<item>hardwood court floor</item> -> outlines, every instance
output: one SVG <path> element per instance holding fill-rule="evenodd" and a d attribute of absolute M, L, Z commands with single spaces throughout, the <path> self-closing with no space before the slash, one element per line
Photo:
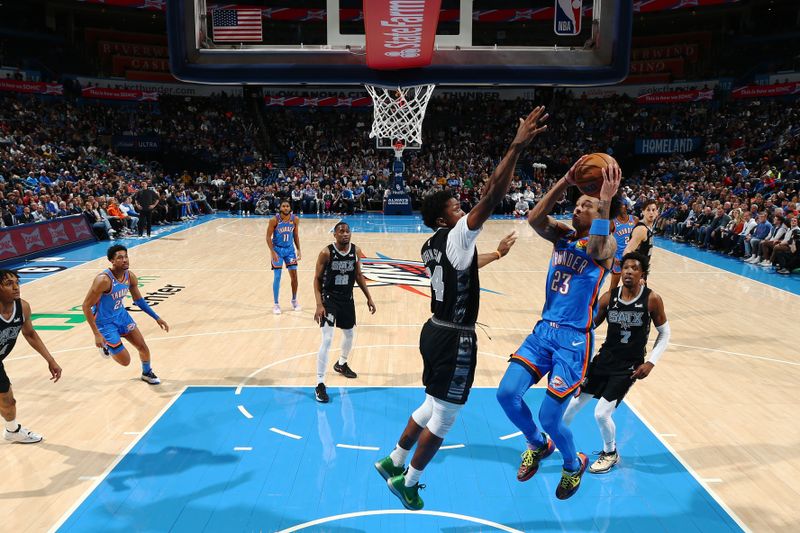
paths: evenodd
<path fill-rule="evenodd" d="M 189 385 L 314 385 L 318 329 L 313 320 L 312 274 L 318 251 L 331 241 L 332 220 L 303 220 L 301 225 L 300 298 L 303 311 L 289 312 L 288 276 L 284 275 L 281 299 L 285 314 L 272 315 L 272 282 L 264 239 L 266 220 L 261 218 L 218 219 L 130 249 L 131 270 L 147 280 L 142 292 L 155 292 L 163 287 L 180 287 L 155 308 L 171 327 L 170 333 L 161 333 L 151 319 L 134 314 L 153 352 L 153 366 L 164 383 L 153 388 L 138 380 L 140 369 L 136 361 L 127 369 L 99 357 L 86 324 L 64 331 L 41 331 L 41 335 L 65 371 L 61 383 L 48 383 L 44 363 L 22 339 L 6 362 L 18 402 L 18 420 L 47 438 L 42 444 L 27 446 L 2 444 L 0 511 L 7 531 L 44 531 L 56 524 L 175 395 Z M 656 248 L 649 285 L 663 296 L 673 334 L 671 347 L 649 378 L 632 389 L 627 401 L 747 526 L 756 531 L 800 531 L 796 502 L 800 496 L 800 463 L 795 452 L 800 440 L 798 425 L 800 365 L 797 337 L 800 297 Z M 480 357 L 475 385 L 496 386 L 505 369 L 507 355 L 517 347 L 538 318 L 542 305 L 549 246 L 520 221 L 489 221 L 478 242 L 479 250 L 491 250 L 507 231 L 519 230 L 520 239 L 508 257 L 481 270 L 482 297 L 480 318 L 492 339 L 479 332 Z M 364 299 L 356 287 L 358 325 L 351 365 L 359 374 L 357 385 L 418 386 L 422 365 L 416 349 L 420 327 L 429 314 L 429 300 L 413 290 L 413 278 L 400 276 L 405 286 L 387 285 L 371 288 L 378 312 L 368 316 Z M 108 264 L 104 257 L 23 286 L 22 293 L 37 313 L 56 313 L 80 305 L 94 275 Z M 368 256 L 417 261 L 424 234 L 354 233 L 353 240 Z M 342 376 L 330 374 L 328 386 L 351 385 Z"/>

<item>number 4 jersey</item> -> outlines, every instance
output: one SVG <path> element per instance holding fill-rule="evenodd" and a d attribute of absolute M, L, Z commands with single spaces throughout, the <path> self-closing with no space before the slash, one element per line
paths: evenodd
<path fill-rule="evenodd" d="M 453 228 L 440 228 L 426 241 L 421 250 L 421 256 L 431 283 L 431 311 L 436 319 L 456 324 L 474 326 L 478 316 L 480 291 L 478 271 L 477 254 L 474 242 L 480 230 L 470 230 L 467 225 L 467 216 L 463 216 Z"/>
<path fill-rule="evenodd" d="M 575 233 L 571 232 L 555 243 L 547 277 L 545 303 L 542 313 L 542 320 L 584 331 L 592 330 L 594 317 L 596 310 L 599 290 L 608 272 L 606 268 L 597 263 L 587 252 L 589 237 L 575 239 Z"/>

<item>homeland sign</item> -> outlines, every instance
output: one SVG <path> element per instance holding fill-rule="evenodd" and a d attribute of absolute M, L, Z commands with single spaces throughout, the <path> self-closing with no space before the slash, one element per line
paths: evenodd
<path fill-rule="evenodd" d="M 693 152 L 699 150 L 702 145 L 702 138 L 698 137 L 690 138 L 676 138 L 654 139 L 636 139 L 635 144 L 635 154 L 664 154 Z"/>

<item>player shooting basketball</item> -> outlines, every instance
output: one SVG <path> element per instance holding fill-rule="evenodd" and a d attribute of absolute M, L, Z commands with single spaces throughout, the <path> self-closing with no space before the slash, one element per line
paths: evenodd
<path fill-rule="evenodd" d="M 562 419 L 570 397 L 583 381 L 590 356 L 593 352 L 593 317 L 596 311 L 598 292 L 612 265 L 617 243 L 610 230 L 610 220 L 616 216 L 618 201 L 614 198 L 621 180 L 621 170 L 612 158 L 602 172 L 603 179 L 598 198 L 584 194 L 577 200 L 571 227 L 548 216 L 565 190 L 584 179 L 578 171 L 588 155 L 578 160 L 533 209 L 528 216 L 529 223 L 539 235 L 554 244 L 546 284 L 546 298 L 540 321 L 514 354 L 498 389 L 497 398 L 509 418 L 525 435 L 527 443 L 517 475 L 518 481 L 526 481 L 536 473 L 540 461 L 551 454 L 557 445 L 563 457 L 562 478 L 556 490 L 556 498 L 567 499 L 578 490 L 587 462 L 586 454 L 577 452 L 571 432 Z M 547 392 L 539 410 L 539 420 L 546 433 L 540 432 L 523 397 L 528 389 L 549 372 Z"/>

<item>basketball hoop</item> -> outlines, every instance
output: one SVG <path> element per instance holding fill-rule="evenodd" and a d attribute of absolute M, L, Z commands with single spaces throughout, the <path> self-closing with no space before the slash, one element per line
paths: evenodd
<path fill-rule="evenodd" d="M 387 88 L 370 85 L 365 86 L 374 103 L 374 119 L 369 138 L 386 139 L 392 142 L 391 147 L 399 159 L 407 144 L 421 144 L 422 138 L 421 133 L 422 125 L 427 105 L 435 87 L 433 84 L 405 87 Z"/>
<path fill-rule="evenodd" d="M 392 147 L 394 151 L 396 159 L 397 158 L 398 159 L 402 158 L 402 154 L 405 148 L 405 144 L 402 140 L 398 140 L 393 143 Z"/>

